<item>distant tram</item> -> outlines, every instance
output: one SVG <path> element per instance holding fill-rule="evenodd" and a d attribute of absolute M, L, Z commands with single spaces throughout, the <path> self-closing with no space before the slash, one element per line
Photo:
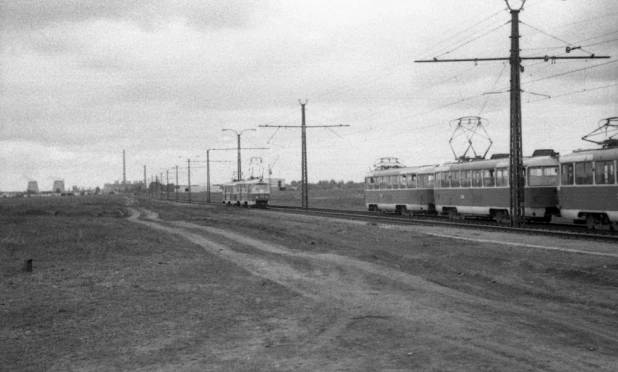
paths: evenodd
<path fill-rule="evenodd" d="M 222 201 L 225 205 L 230 205 L 246 207 L 265 207 L 268 205 L 270 190 L 269 184 L 261 179 L 253 179 L 249 180 L 244 180 L 227 183 L 222 185 L 223 192 Z"/>

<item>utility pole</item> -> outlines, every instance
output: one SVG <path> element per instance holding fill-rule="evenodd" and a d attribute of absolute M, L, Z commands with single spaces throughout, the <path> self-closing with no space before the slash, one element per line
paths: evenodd
<path fill-rule="evenodd" d="M 307 158 L 306 135 L 306 128 L 315 128 L 322 127 L 320 128 L 341 127 L 347 127 L 350 125 L 335 125 L 313 126 L 306 126 L 306 120 L 305 107 L 309 100 L 298 100 L 301 106 L 301 138 L 302 144 L 301 177 L 302 195 L 301 200 L 303 209 L 309 209 L 308 196 L 308 183 Z M 283 126 L 261 125 L 259 127 L 288 128 L 297 128 L 300 126 Z"/>
<path fill-rule="evenodd" d="M 179 156 L 179 158 L 183 158 L 187 159 L 187 160 L 188 168 L 187 166 L 188 172 L 188 201 L 191 202 L 191 158 L 183 156 Z M 196 158 L 200 156 L 198 156 L 193 157 Z"/>
<path fill-rule="evenodd" d="M 232 148 L 225 148 L 223 149 L 207 149 L 207 199 L 207 203 L 211 203 L 211 192 L 210 173 L 210 159 L 209 155 L 210 151 L 232 150 L 235 150 Z M 212 161 L 215 162 L 230 162 L 228 161 Z M 256 149 L 254 148 L 247 148 L 250 149 Z"/>
<path fill-rule="evenodd" d="M 521 66 L 519 42 L 519 15 L 520 10 L 514 10 L 509 7 L 512 16 L 511 25 L 511 47 L 510 62 L 511 68 L 510 107 L 510 142 L 509 175 L 510 197 L 510 227 L 520 227 L 525 221 L 525 180 L 523 160 L 522 141 L 522 121 L 520 73 L 524 66 Z"/>
<path fill-rule="evenodd" d="M 123 150 L 123 191 L 127 192 L 126 179 L 126 163 L 125 150 Z"/>
<path fill-rule="evenodd" d="M 211 201 L 211 194 L 210 175 L 210 162 L 209 153 L 211 150 L 212 149 L 207 149 L 207 199 L 207 203 L 210 203 Z"/>
<path fill-rule="evenodd" d="M 160 190 L 159 197 L 162 201 L 163 197 L 163 189 L 162 185 L 163 186 L 162 182 L 163 178 L 163 174 L 162 172 L 160 173 L 161 179 L 160 177 L 161 183 L 161 184 Z"/>
<path fill-rule="evenodd" d="M 189 159 L 187 159 L 188 167 L 188 198 L 189 204 L 191 201 L 191 179 L 190 164 L 191 160 Z"/>
<path fill-rule="evenodd" d="M 176 165 L 176 176 L 175 193 L 175 200 L 178 201 L 178 165 Z"/>
<path fill-rule="evenodd" d="M 167 181 L 166 190 L 166 198 L 169 202 L 169 170 L 166 170 Z"/>
<path fill-rule="evenodd" d="M 157 189 L 158 191 L 159 183 L 158 176 L 155 176 L 155 185 L 157 186 L 155 186 Z M 158 193 L 156 190 L 153 196 L 153 198 L 156 198 L 156 194 Z"/>
<path fill-rule="evenodd" d="M 147 187 L 147 178 L 146 165 L 143 166 L 144 170 L 144 187 Z"/>
<path fill-rule="evenodd" d="M 307 160 L 306 137 L 306 114 L 305 107 L 309 100 L 305 100 L 304 103 L 300 100 L 298 101 L 301 105 L 301 118 L 302 116 L 301 125 L 302 157 L 301 163 L 302 173 L 301 179 L 302 187 L 302 207 L 307 210 L 308 207 L 308 173 Z"/>
<path fill-rule="evenodd" d="M 246 129 L 239 132 L 235 130 L 231 129 L 222 129 L 222 131 L 233 131 L 237 136 L 237 180 L 242 180 L 241 161 L 241 136 L 243 132 L 248 131 L 256 131 L 256 129 Z"/>
<path fill-rule="evenodd" d="M 415 63 L 460 62 L 471 62 L 508 60 L 511 66 L 510 89 L 510 162 L 509 175 L 510 197 L 510 227 L 519 227 L 524 223 L 525 213 L 525 180 L 522 147 L 522 119 L 520 74 L 523 69 L 521 60 L 537 60 L 554 61 L 560 59 L 592 59 L 611 58 L 607 56 L 598 56 L 592 55 L 579 57 L 575 56 L 561 57 L 556 56 L 526 57 L 520 57 L 519 38 L 519 14 L 523 9 L 526 0 L 522 0 L 520 8 L 514 8 L 509 4 L 509 0 L 505 0 L 511 15 L 511 46 L 510 57 L 498 58 L 436 59 L 428 60 L 416 60 Z M 567 53 L 574 48 L 567 47 Z"/>

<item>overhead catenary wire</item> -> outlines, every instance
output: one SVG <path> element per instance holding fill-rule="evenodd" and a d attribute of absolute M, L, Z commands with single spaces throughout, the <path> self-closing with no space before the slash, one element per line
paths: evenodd
<path fill-rule="evenodd" d="M 480 97 L 481 96 L 472 96 L 465 99 L 459 99 L 431 110 L 406 116 L 405 118 L 399 118 L 381 123 L 379 125 L 387 126 L 390 124 L 397 123 L 406 120 L 411 119 L 415 122 L 420 123 L 420 116 L 424 115 L 424 114 L 436 111 L 453 105 Z M 372 76 L 364 80 L 361 84 L 368 84 L 377 80 L 384 76 L 400 71 L 402 65 L 396 66 L 398 67 L 381 70 L 380 74 L 376 76 Z M 413 128 L 406 128 L 411 131 L 420 130 L 443 124 L 441 123 L 424 126 L 416 126 Z M 346 134 L 343 137 L 348 137 L 369 131 L 370 130 L 364 130 L 352 133 Z M 544 77 L 540 79 L 530 81 L 527 83 L 549 79 L 552 77 Z M 354 84 L 349 84 L 344 87 L 348 91 Z M 485 98 L 485 102 L 481 108 L 481 113 L 484 109 L 487 102 Z M 588 68 L 588 67 L 577 70 L 571 72 L 574 72 L 584 70 Z M 329 91 L 328 94 L 336 94 L 336 91 Z M 603 87 L 592 89 L 588 89 L 587 91 L 599 89 L 602 89 Z M 453 79 L 453 77 L 451 77 L 442 81 L 447 81 Z M 553 77 L 560 76 L 567 73 L 551 76 Z M 500 76 L 495 80 L 499 83 Z M 426 89 L 433 89 L 433 85 Z M 529 6 L 538 5 L 538 2 Z M 456 75 L 454 80 L 457 80 L 458 75 Z M 578 92 L 572 92 L 569 94 L 575 94 Z M 268 140 L 271 141 L 274 135 Z M 576 43 L 571 43 L 571 45 L 576 45 Z M 614 85 L 609 85 L 606 87 L 610 87 Z M 327 140 L 328 143 L 333 140 Z M 584 92 L 587 90 L 579 91 L 580 92 Z M 560 97 L 560 95 L 552 97 Z M 531 66 L 529 64 L 525 67 Z M 333 120 L 332 118 L 327 120 Z"/>
<path fill-rule="evenodd" d="M 453 31 L 454 34 L 458 36 L 465 34 L 466 32 L 483 23 L 497 16 L 504 12 L 503 8 L 501 10 L 494 13 L 464 29 L 460 30 Z M 431 48 L 428 48 L 420 52 L 424 59 L 425 58 L 441 53 L 441 51 L 446 49 L 451 48 L 451 46 L 445 46 L 437 49 L 430 53 Z M 455 30 L 454 28 L 444 33 L 450 36 L 444 37 L 441 41 L 434 43 L 437 45 L 450 42 L 449 45 L 453 45 L 453 39 L 450 35 L 452 30 Z"/>
<path fill-rule="evenodd" d="M 434 56 L 433 57 L 433 58 L 437 58 L 453 52 L 489 34 L 505 26 L 511 22 L 506 22 L 495 28 L 466 42 L 448 51 L 438 55 Z"/>
<path fill-rule="evenodd" d="M 540 29 L 526 23 L 522 21 L 520 21 L 521 24 L 531 28 L 541 33 L 554 39 L 562 42 L 570 46 L 574 46 L 574 44 L 559 38 L 544 31 Z M 587 53 L 590 54 L 594 54 L 590 52 L 583 49 L 581 49 L 582 51 Z"/>

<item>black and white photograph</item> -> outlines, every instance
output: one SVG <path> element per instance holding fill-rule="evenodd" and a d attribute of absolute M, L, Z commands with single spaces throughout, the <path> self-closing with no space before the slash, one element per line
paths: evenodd
<path fill-rule="evenodd" d="M 607 0 L 334 0 L 0 0 L 0 371 L 575 371 L 617 371 L 618 361 L 618 2 Z"/>

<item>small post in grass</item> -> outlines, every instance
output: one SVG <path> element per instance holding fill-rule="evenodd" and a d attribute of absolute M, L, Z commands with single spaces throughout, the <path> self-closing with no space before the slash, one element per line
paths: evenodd
<path fill-rule="evenodd" d="M 27 273 L 32 272 L 32 264 L 33 260 L 31 259 L 25 259 L 23 262 L 22 271 Z"/>

